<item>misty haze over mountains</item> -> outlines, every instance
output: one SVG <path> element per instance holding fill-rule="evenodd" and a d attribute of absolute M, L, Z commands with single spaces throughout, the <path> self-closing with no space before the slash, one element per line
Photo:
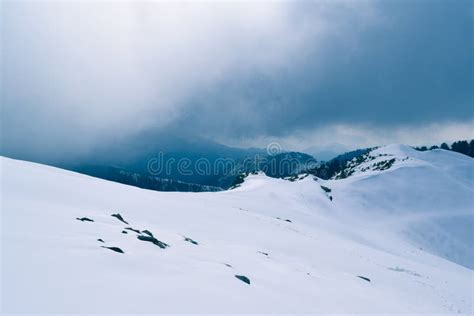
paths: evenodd
<path fill-rule="evenodd" d="M 276 152 L 271 152 L 271 143 L 267 149 L 251 148 L 247 149 L 235 148 L 204 140 L 199 141 L 182 138 L 150 139 L 146 137 L 139 137 L 134 143 L 129 140 L 125 143 L 118 142 L 112 145 L 104 146 L 83 160 L 72 159 L 59 162 L 44 160 L 37 161 L 108 180 L 152 190 L 165 191 L 199 192 L 204 191 L 218 191 L 231 188 L 242 175 L 262 171 L 268 176 L 278 178 L 290 177 L 305 173 L 313 174 L 324 179 L 329 179 L 346 168 L 348 162 L 365 154 L 370 149 L 366 148 L 329 155 L 329 151 L 323 151 L 330 159 L 318 159 L 308 154 L 288 151 L 284 151 L 279 144 L 275 143 Z M 443 144 L 441 148 L 460 152 L 473 158 L 473 141 L 462 146 L 458 146 L 458 141 L 452 145 Z M 426 150 L 438 148 L 440 146 L 420 146 L 417 150 Z M 328 147 L 342 150 L 343 146 L 335 144 Z"/>

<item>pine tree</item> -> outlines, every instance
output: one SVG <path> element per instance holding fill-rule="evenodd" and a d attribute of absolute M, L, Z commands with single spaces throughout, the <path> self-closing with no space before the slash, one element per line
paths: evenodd
<path fill-rule="evenodd" d="M 470 141 L 469 144 L 469 148 L 468 155 L 473 158 L 474 158 L 474 139 Z"/>
<path fill-rule="evenodd" d="M 451 147 L 453 151 L 461 153 L 467 155 L 469 155 L 469 143 L 465 140 L 461 141 L 458 141 L 453 143 Z"/>
<path fill-rule="evenodd" d="M 446 150 L 450 150 L 450 149 L 447 143 L 442 143 L 440 146 L 440 148 Z"/>

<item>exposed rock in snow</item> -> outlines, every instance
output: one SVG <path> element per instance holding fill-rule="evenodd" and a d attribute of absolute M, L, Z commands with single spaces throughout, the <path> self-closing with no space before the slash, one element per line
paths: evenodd
<path fill-rule="evenodd" d="M 129 223 L 123 219 L 123 218 L 118 212 L 117 214 L 113 214 L 110 216 L 115 217 L 122 222 L 128 225 Z"/>
<path fill-rule="evenodd" d="M 236 278 L 248 284 L 250 284 L 250 282 L 249 278 L 245 277 L 247 276 L 239 275 L 235 275 Z"/>
<path fill-rule="evenodd" d="M 124 251 L 118 247 L 111 247 L 101 246 L 102 248 L 109 249 L 115 252 L 122 253 L 123 255 Z"/>
<path fill-rule="evenodd" d="M 150 242 L 154 244 L 162 249 L 169 247 L 169 245 L 153 237 L 140 235 L 136 237 L 140 240 L 145 241 L 146 241 Z"/>
<path fill-rule="evenodd" d="M 75 218 L 78 220 L 83 222 L 85 221 L 89 222 L 93 222 L 95 221 L 91 219 L 86 217 L 81 217 L 83 218 Z"/>

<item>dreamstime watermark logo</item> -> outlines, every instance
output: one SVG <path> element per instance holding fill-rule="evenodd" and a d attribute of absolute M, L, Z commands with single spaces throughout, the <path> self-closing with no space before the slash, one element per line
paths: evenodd
<path fill-rule="evenodd" d="M 148 160 L 147 165 L 147 170 L 150 175 L 171 178 L 176 175 L 185 176 L 207 176 L 211 177 L 234 176 L 245 173 L 261 171 L 268 175 L 278 177 L 291 175 L 297 173 L 306 171 L 317 166 L 316 160 L 309 156 L 300 154 L 289 154 L 277 157 L 278 154 L 284 153 L 280 144 L 276 142 L 270 142 L 266 148 L 266 153 L 257 153 L 252 156 L 238 159 L 220 157 L 215 159 L 204 158 L 186 157 L 177 158 L 173 155 L 160 152 L 154 157 Z"/>
<path fill-rule="evenodd" d="M 282 153 L 282 148 L 280 144 L 276 142 L 270 142 L 266 148 L 267 154 L 270 156 L 274 156 L 279 154 Z"/>

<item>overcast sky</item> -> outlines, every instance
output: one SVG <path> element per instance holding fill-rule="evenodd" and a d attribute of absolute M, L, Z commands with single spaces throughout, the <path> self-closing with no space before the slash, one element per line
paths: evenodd
<path fill-rule="evenodd" d="M 339 1 L 248 3 L 206 3 L 55 1 L 2 1 L 1 15 L 2 119 L 2 151 L 39 155 L 84 153 L 115 140 L 151 130 L 161 135 L 190 135 L 212 139 L 228 145 L 264 147 L 268 141 L 279 141 L 290 150 L 339 143 L 352 148 L 397 142 L 413 144 L 430 144 L 473 137 L 473 1 Z"/>

